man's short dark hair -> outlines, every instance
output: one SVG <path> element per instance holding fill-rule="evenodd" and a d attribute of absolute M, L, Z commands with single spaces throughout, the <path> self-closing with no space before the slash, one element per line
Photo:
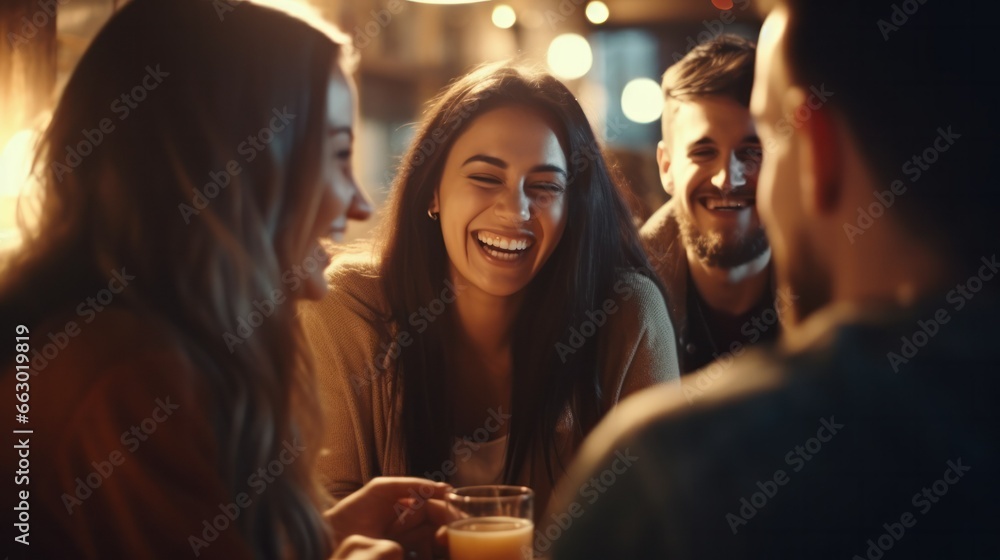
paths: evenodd
<path fill-rule="evenodd" d="M 686 100 L 690 98 L 711 95 L 725 96 L 748 108 L 753 83 L 755 44 L 746 39 L 732 34 L 724 34 L 714 39 L 696 46 L 680 60 L 666 70 L 663 76 L 662 87 L 666 99 Z"/>
<path fill-rule="evenodd" d="M 920 0 L 847 0 L 836 2 L 810 0 L 779 0 L 790 12 L 784 53 L 794 81 L 803 88 L 817 87 L 831 92 L 829 105 L 848 125 L 879 184 L 876 192 L 905 187 L 883 211 L 897 217 L 910 232 L 956 256 L 964 266 L 997 252 L 998 231 L 995 201 L 996 179 L 986 170 L 996 158 L 998 128 L 988 115 L 998 89 L 993 28 L 982 10 L 963 1 L 947 2 Z"/>

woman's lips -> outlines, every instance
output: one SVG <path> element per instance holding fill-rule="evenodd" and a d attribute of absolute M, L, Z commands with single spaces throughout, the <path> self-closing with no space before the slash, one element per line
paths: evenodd
<path fill-rule="evenodd" d="M 526 237 L 503 236 L 490 232 L 479 231 L 472 234 L 473 241 L 488 261 L 500 264 L 508 264 L 522 262 L 534 246 L 534 240 Z"/>

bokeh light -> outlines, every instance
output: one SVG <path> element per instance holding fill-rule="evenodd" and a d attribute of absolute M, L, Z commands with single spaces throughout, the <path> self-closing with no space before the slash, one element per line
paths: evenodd
<path fill-rule="evenodd" d="M 502 29 L 509 29 L 516 23 L 517 17 L 513 8 L 508 5 L 500 4 L 495 7 L 492 14 L 492 21 L 495 26 Z"/>
<path fill-rule="evenodd" d="M 591 69 L 593 62 L 593 54 L 589 43 L 583 36 L 572 33 L 560 35 L 553 39 L 548 49 L 547 59 L 548 65 L 553 74 L 562 79 L 574 79 L 582 77 Z"/>
<path fill-rule="evenodd" d="M 608 6 L 603 2 L 599 0 L 596 0 L 589 3 L 586 8 L 586 16 L 591 23 L 599 25 L 607 21 L 609 17 L 610 13 Z"/>
<path fill-rule="evenodd" d="M 656 81 L 648 78 L 638 78 L 628 82 L 624 88 L 621 101 L 623 113 L 629 120 L 639 123 L 649 123 L 658 120 L 662 114 L 664 102 L 660 86 Z"/>

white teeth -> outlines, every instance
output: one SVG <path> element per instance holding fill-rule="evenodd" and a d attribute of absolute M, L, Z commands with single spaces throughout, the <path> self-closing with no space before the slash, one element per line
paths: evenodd
<path fill-rule="evenodd" d="M 490 249 L 486 249 L 486 252 L 490 254 L 493 258 L 504 261 L 512 261 L 521 257 L 521 255 L 516 253 L 502 253 L 495 250 Z"/>
<path fill-rule="evenodd" d="M 530 240 L 520 240 L 505 238 L 494 235 L 487 236 L 487 234 L 480 232 L 477 236 L 478 240 L 486 245 L 500 249 L 512 251 L 522 251 L 530 247 Z"/>
<path fill-rule="evenodd" d="M 744 199 L 729 200 L 712 198 L 705 201 L 705 205 L 709 210 L 724 209 L 740 209 L 748 207 L 751 203 L 749 201 Z"/>

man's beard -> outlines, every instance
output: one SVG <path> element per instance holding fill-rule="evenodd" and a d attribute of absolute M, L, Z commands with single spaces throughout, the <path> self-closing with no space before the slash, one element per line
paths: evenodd
<path fill-rule="evenodd" d="M 726 269 L 734 268 L 752 261 L 765 252 L 769 246 L 767 238 L 763 228 L 759 226 L 744 234 L 738 234 L 729 238 L 717 232 L 702 232 L 684 211 L 677 211 L 677 218 L 683 243 L 686 249 L 692 249 L 700 260 L 710 266 Z"/>

